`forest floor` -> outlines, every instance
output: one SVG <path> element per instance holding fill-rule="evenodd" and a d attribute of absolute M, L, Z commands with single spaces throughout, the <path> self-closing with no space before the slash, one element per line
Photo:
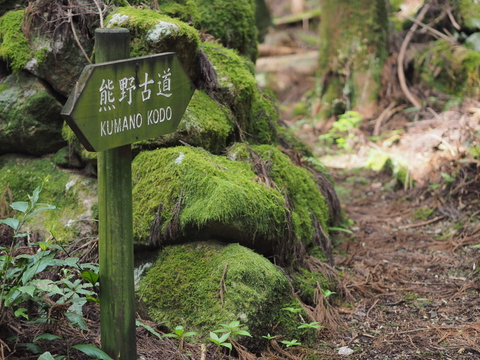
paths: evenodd
<path fill-rule="evenodd" d="M 350 220 L 353 233 L 335 232 L 335 268 L 339 271 L 344 305 L 338 302 L 333 311 L 339 321 L 338 330 L 324 333 L 317 349 L 318 359 L 480 359 L 480 270 L 480 249 L 473 246 L 480 244 L 480 182 L 479 161 L 469 157 L 465 144 L 472 140 L 472 132 L 479 134 L 480 106 L 478 102 L 467 100 L 461 105 L 439 114 L 429 107 L 415 114 L 397 113 L 380 127 L 377 120 L 364 120 L 361 127 L 353 132 L 354 138 L 348 151 L 318 142 L 319 135 L 327 133 L 332 123 L 318 123 L 307 115 L 295 115 L 295 110 L 315 85 L 315 47 L 307 40 L 318 35 L 303 23 L 282 27 L 266 36 L 270 51 L 275 47 L 297 48 L 298 54 L 279 55 L 260 58 L 257 67 L 265 86 L 274 90 L 279 98 L 282 116 L 301 139 L 311 146 L 315 154 L 328 168 L 335 181 L 335 187 L 345 213 Z M 372 150 L 403 157 L 409 164 L 411 179 L 402 181 L 387 167 L 380 171 L 367 170 L 365 165 Z M 286 1 L 269 2 L 276 17 L 285 16 L 288 8 Z M 371 137 L 375 130 L 379 130 L 379 137 Z M 296 349 L 296 356 L 302 357 L 300 349 Z"/>

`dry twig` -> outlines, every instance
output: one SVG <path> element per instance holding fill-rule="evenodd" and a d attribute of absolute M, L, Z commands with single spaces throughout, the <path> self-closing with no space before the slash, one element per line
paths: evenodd
<path fill-rule="evenodd" d="M 407 34 L 402 44 L 398 57 L 397 61 L 398 67 L 398 72 L 399 82 L 403 92 L 409 101 L 416 107 L 421 108 L 421 104 L 417 99 L 410 91 L 406 83 L 404 69 L 404 61 L 406 50 L 414 34 L 418 27 L 418 23 L 414 23 Z M 418 15 L 416 20 L 421 21 L 427 12 L 430 6 L 428 3 L 422 9 Z"/>

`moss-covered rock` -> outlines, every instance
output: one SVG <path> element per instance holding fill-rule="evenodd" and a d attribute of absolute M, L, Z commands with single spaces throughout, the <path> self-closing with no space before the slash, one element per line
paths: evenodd
<path fill-rule="evenodd" d="M 14 71 L 18 71 L 24 68 L 27 62 L 31 59 L 33 54 L 28 41 L 22 31 L 22 23 L 24 15 L 24 10 L 18 10 L 16 11 L 12 11 L 7 13 L 0 18 L 0 57 L 4 59 Z"/>
<path fill-rule="evenodd" d="M 479 69 L 480 59 L 480 52 L 473 50 L 461 45 L 453 45 L 442 39 L 429 43 L 414 59 L 416 60 L 415 65 L 419 72 L 421 79 L 427 86 L 444 93 L 460 96 L 470 96 L 475 97 L 480 95 L 480 73 Z"/>
<path fill-rule="evenodd" d="M 161 147 L 176 146 L 182 141 L 192 146 L 203 148 L 217 155 L 227 147 L 227 140 L 233 132 L 234 126 L 234 121 L 230 111 L 227 107 L 215 101 L 204 91 L 200 90 L 196 90 L 189 104 L 177 129 L 174 133 L 157 138 L 135 143 L 135 148 L 144 149 L 151 149 Z"/>
<path fill-rule="evenodd" d="M 66 145 L 61 133 L 63 121 L 60 115 L 62 105 L 48 91 L 38 78 L 26 72 L 22 71 L 16 74 L 12 74 L 0 82 L 0 154 L 17 153 L 40 155 L 54 152 Z"/>
<path fill-rule="evenodd" d="M 24 9 L 6 13 L 0 20 L 0 57 L 4 59 L 13 71 L 27 70 L 49 83 L 51 87 L 64 96 L 68 96 L 84 67 L 88 62 L 71 31 L 65 31 L 58 29 L 51 32 L 44 29 L 48 26 L 45 21 L 33 20 L 30 12 L 27 17 Z M 91 54 L 93 49 L 93 40 L 79 30 L 78 25 L 74 22 L 77 37 L 83 49 L 87 54 Z M 24 33 L 24 28 L 28 28 L 29 39 Z"/>
<path fill-rule="evenodd" d="M 57 241 L 64 243 L 69 242 L 80 237 L 94 236 L 97 226 L 93 214 L 97 199 L 96 195 L 97 187 L 96 180 L 60 170 L 49 158 L 33 158 L 25 156 L 11 155 L 0 156 L 0 195 L 8 187 L 13 195 L 13 201 L 28 201 L 28 197 L 36 187 L 43 186 L 40 195 L 40 202 L 57 206 L 59 210 L 42 211 L 28 221 L 25 230 L 37 231 L 41 229 L 48 238 L 47 231 L 52 231 Z"/>
<path fill-rule="evenodd" d="M 256 175 L 247 163 L 229 160 L 225 157 L 212 155 L 204 150 L 187 147 L 177 147 L 142 153 L 133 160 L 134 236 L 137 245 L 160 245 L 215 238 L 230 242 L 237 242 L 261 252 L 267 252 L 273 247 L 272 243 L 282 237 L 286 217 L 283 197 L 275 188 L 269 188 L 255 181 Z"/>
<path fill-rule="evenodd" d="M 106 18 L 106 27 L 122 27 L 130 30 L 131 42 L 131 56 L 134 57 L 142 56 L 164 52 L 175 52 L 189 76 L 195 81 L 199 72 L 199 68 L 197 58 L 197 52 L 200 40 L 198 31 L 188 24 L 176 19 L 163 15 L 157 11 L 149 9 L 143 9 L 131 7 L 119 7 Z"/>
<path fill-rule="evenodd" d="M 255 63 L 258 51 L 257 46 L 258 31 L 256 27 L 255 17 L 256 9 L 255 0 L 238 0 L 234 1 L 226 0 L 195 0 L 199 7 L 201 18 L 201 28 L 207 30 L 208 33 L 217 39 L 220 39 L 223 45 L 228 48 L 236 49 L 240 54 L 245 56 Z"/>
<path fill-rule="evenodd" d="M 178 147 L 140 153 L 133 162 L 134 185 L 134 235 L 137 246 L 158 246 L 213 238 L 228 242 L 237 242 L 263 254 L 273 254 L 281 264 L 301 263 L 308 248 L 319 246 L 326 252 L 324 258 L 329 258 L 326 233 L 329 210 L 312 173 L 305 169 L 294 165 L 289 158 L 274 147 L 267 145 L 250 147 L 244 144 L 237 144 L 229 150 L 226 157 L 212 155 L 204 150 L 187 147 Z"/>
<path fill-rule="evenodd" d="M 277 142 L 278 113 L 275 104 L 275 100 L 257 88 L 251 62 L 239 56 L 235 50 L 227 49 L 215 43 L 206 42 L 201 45 L 215 69 L 218 76 L 218 90 L 215 97 L 221 102 L 230 108 L 234 117 L 237 129 L 240 133 L 236 135 L 238 141 L 251 141 L 256 143 L 269 144 L 273 144 Z"/>
<path fill-rule="evenodd" d="M 244 336 L 237 340 L 254 351 L 259 349 L 262 343 L 261 336 L 268 334 L 283 335 L 289 339 L 303 339 L 306 330 L 296 329 L 301 323 L 301 316 L 281 309 L 289 307 L 301 309 L 299 302 L 293 297 L 288 281 L 281 271 L 265 258 L 238 244 L 225 244 L 211 241 L 166 247 L 161 251 L 158 259 L 140 283 L 139 296 L 148 307 L 150 316 L 157 322 L 164 322 L 170 329 L 182 324 L 189 331 L 198 331 L 200 339 L 208 339 L 209 332 L 221 328 L 221 324 L 227 324 L 233 321 L 239 321 L 251 333 L 252 338 Z"/>

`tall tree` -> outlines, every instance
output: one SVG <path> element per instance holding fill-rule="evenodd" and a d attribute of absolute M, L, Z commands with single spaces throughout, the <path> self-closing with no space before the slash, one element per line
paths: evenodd
<path fill-rule="evenodd" d="M 321 0 L 322 10 L 320 29 L 320 49 L 319 62 L 320 94 L 317 110 L 323 118 L 342 113 L 346 110 L 356 109 L 368 116 L 372 114 L 376 107 L 377 92 L 380 86 L 380 78 L 384 62 L 388 55 L 388 21 L 385 0 Z"/>

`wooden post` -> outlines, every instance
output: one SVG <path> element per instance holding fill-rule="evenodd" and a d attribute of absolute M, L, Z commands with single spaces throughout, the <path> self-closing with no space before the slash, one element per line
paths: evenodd
<path fill-rule="evenodd" d="M 98 152 L 98 192 L 99 214 L 99 244 L 100 292 L 101 340 L 103 350 L 114 359 L 137 360 L 134 300 L 133 230 L 132 197 L 131 144 L 103 151 Z M 111 29 L 96 29 L 95 34 L 95 63 L 125 59 L 130 56 L 129 42 L 130 36 L 128 29 L 115 28 Z"/>

